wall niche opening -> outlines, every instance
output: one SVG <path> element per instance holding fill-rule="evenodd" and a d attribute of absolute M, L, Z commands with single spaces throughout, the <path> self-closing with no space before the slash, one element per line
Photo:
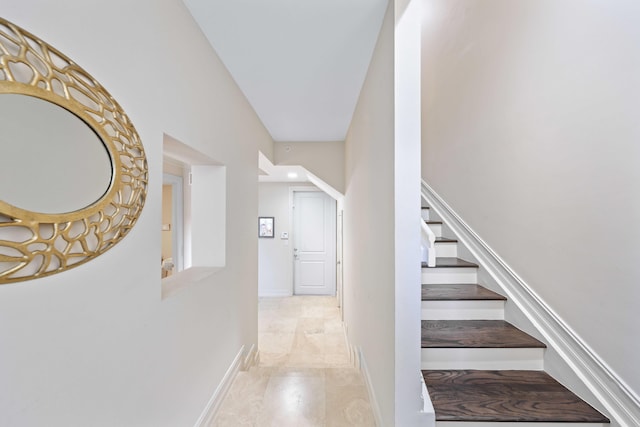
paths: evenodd
<path fill-rule="evenodd" d="M 226 262 L 226 166 L 220 162 L 166 134 L 163 140 L 163 158 L 162 249 L 161 260 L 162 294 L 163 298 L 192 282 L 198 281 L 224 267 Z"/>

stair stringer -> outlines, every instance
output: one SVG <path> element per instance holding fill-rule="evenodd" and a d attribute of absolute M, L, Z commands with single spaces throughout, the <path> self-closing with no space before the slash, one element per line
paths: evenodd
<path fill-rule="evenodd" d="M 426 182 L 422 179 L 421 192 L 422 198 L 431 207 L 431 214 L 436 213 L 451 232 L 455 234 L 459 242 L 459 252 L 468 252 L 494 282 L 496 286 L 486 283 L 488 288 L 505 294 L 511 302 L 507 316 L 521 321 L 511 322 L 519 326 L 523 321 L 537 329 L 531 334 L 542 339 L 547 345 L 544 362 L 545 370 L 566 386 L 575 391 L 586 401 L 609 417 L 611 421 L 611 426 L 628 427 L 640 426 L 640 399 L 553 310 L 494 252 Z"/>

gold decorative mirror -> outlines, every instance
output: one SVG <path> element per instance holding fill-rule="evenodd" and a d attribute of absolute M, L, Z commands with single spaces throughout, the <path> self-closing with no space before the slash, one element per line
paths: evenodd
<path fill-rule="evenodd" d="M 0 284 L 32 279 L 60 272 L 93 259 L 118 243 L 131 229 L 139 217 L 145 201 L 148 182 L 148 170 L 145 154 L 137 132 L 120 106 L 94 78 L 67 57 L 43 41 L 0 17 Z"/>

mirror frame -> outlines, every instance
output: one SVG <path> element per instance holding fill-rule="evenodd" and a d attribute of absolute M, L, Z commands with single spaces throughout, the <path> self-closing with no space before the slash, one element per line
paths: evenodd
<path fill-rule="evenodd" d="M 84 208 L 68 213 L 44 214 L 23 209 L 0 200 L 0 285 L 55 274 L 84 263 L 100 255 L 123 239 L 135 224 L 143 208 L 148 188 L 148 166 L 143 146 L 133 125 L 123 110 L 108 92 L 89 74 L 63 54 L 37 37 L 0 17 L 0 94 L 21 94 L 46 100 L 65 109 L 80 119 L 96 133 L 104 145 L 111 161 L 111 179 L 107 190 L 101 189 L 94 203 Z M 20 229 L 18 234 L 31 233 L 30 239 L 12 239 L 10 231 Z M 28 82 L 14 71 L 17 67 L 32 73 Z"/>

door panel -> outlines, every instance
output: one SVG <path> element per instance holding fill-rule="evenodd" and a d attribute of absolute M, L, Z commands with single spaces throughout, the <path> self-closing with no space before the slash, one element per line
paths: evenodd
<path fill-rule="evenodd" d="M 331 295 L 335 295 L 336 287 L 336 220 L 335 201 L 323 192 L 313 192 L 295 191 L 294 196 L 294 227 L 293 232 L 294 250 L 294 294 Z"/>
<path fill-rule="evenodd" d="M 325 267 L 324 262 L 312 261 L 300 261 L 300 265 L 299 269 L 300 273 L 299 280 L 299 286 L 306 288 L 321 288 L 325 286 L 324 267 Z"/>
<path fill-rule="evenodd" d="M 300 244 L 297 246 L 300 252 L 309 253 L 322 253 L 326 251 L 325 242 L 325 233 L 327 225 L 324 216 L 324 200 L 319 198 L 305 195 L 300 195 L 294 209 L 298 209 L 300 215 L 299 222 Z"/>

